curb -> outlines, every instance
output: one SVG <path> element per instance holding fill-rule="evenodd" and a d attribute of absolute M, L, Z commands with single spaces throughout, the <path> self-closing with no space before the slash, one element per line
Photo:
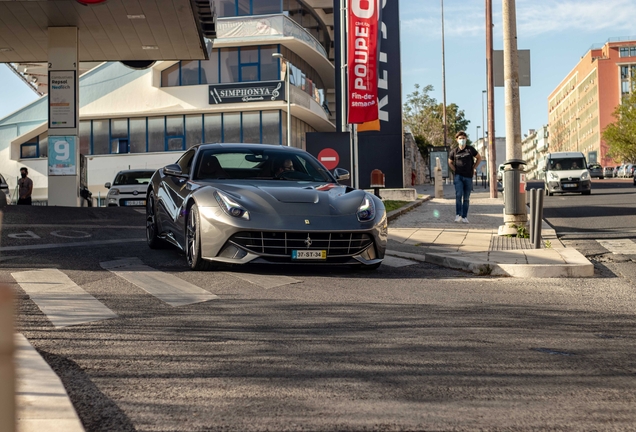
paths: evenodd
<path fill-rule="evenodd" d="M 506 276 L 518 278 L 581 278 L 594 276 L 594 266 L 579 252 L 573 249 L 558 249 L 559 253 L 568 264 L 557 265 L 553 264 L 504 264 L 465 259 L 451 254 L 430 253 L 422 254 L 415 254 L 390 250 L 386 252 L 387 255 L 421 262 L 425 262 L 445 267 L 468 272 L 483 276 Z"/>
<path fill-rule="evenodd" d="M 429 194 L 423 198 L 412 202 L 402 207 L 387 213 L 387 221 L 390 222 L 396 219 L 400 216 L 418 207 L 424 203 L 424 202 L 428 201 L 432 198 Z"/>

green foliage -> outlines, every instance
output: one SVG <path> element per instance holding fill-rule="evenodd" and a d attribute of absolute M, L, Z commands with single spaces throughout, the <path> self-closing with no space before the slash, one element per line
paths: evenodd
<path fill-rule="evenodd" d="M 545 247 L 548 248 L 552 248 L 552 244 L 550 240 L 546 240 L 544 243 Z"/>
<path fill-rule="evenodd" d="M 621 104 L 617 106 L 613 113 L 616 121 L 608 126 L 602 133 L 603 139 L 607 144 L 609 148 L 608 155 L 614 159 L 630 163 L 636 163 L 636 92 L 633 92 L 624 98 Z"/>
<path fill-rule="evenodd" d="M 403 107 L 404 124 L 409 127 L 415 138 L 419 148 L 424 156 L 428 146 L 444 146 L 443 111 L 443 104 L 438 103 L 436 99 L 429 95 L 435 89 L 430 84 L 422 88 L 419 84 L 415 84 L 415 90 L 411 93 L 407 95 L 407 100 Z M 457 104 L 452 103 L 446 107 L 447 127 L 447 145 L 453 144 L 455 133 L 461 130 L 466 130 L 470 122 L 465 117 L 464 111 L 459 109 Z"/>
<path fill-rule="evenodd" d="M 387 213 L 400 208 L 404 206 L 409 203 L 408 201 L 388 200 L 383 201 Z"/>

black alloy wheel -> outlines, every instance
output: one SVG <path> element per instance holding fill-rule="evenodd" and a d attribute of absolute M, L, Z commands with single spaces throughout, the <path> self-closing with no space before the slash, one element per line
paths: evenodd
<path fill-rule="evenodd" d="M 210 263 L 204 260 L 201 256 L 200 221 L 200 217 L 197 205 L 193 204 L 189 209 L 187 217 L 186 232 L 186 257 L 188 266 L 193 270 L 208 270 L 212 267 Z"/>
<path fill-rule="evenodd" d="M 156 214 L 155 199 L 154 192 L 151 190 L 147 197 L 146 204 L 146 237 L 148 246 L 152 249 L 157 249 L 163 247 L 163 241 L 159 238 L 158 233 L 158 229 L 156 219 Z"/>

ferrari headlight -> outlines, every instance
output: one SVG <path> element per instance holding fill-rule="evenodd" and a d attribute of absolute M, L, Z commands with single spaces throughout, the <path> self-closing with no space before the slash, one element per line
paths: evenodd
<path fill-rule="evenodd" d="M 374 219 L 376 214 L 375 205 L 373 200 L 369 194 L 366 194 L 357 212 L 357 217 L 359 221 L 364 222 L 370 221 Z"/>
<path fill-rule="evenodd" d="M 550 179 L 553 180 L 558 180 L 559 178 L 560 177 L 556 174 L 552 172 L 550 172 L 549 175 Z"/>
<path fill-rule="evenodd" d="M 214 194 L 215 198 L 219 205 L 225 212 L 227 214 L 233 217 L 249 220 L 249 212 L 243 207 L 239 204 L 232 200 L 230 197 L 223 193 L 215 190 Z"/>
<path fill-rule="evenodd" d="M 588 180 L 590 179 L 590 175 L 588 171 L 585 171 L 581 176 L 581 180 Z"/>

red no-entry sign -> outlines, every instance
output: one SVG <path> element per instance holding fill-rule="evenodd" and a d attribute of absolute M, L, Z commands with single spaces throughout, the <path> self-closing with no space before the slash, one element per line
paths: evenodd
<path fill-rule="evenodd" d="M 340 158 L 338 154 L 335 149 L 329 148 L 325 148 L 319 152 L 318 156 L 318 160 L 329 170 L 331 170 L 337 167 L 339 162 Z"/>

